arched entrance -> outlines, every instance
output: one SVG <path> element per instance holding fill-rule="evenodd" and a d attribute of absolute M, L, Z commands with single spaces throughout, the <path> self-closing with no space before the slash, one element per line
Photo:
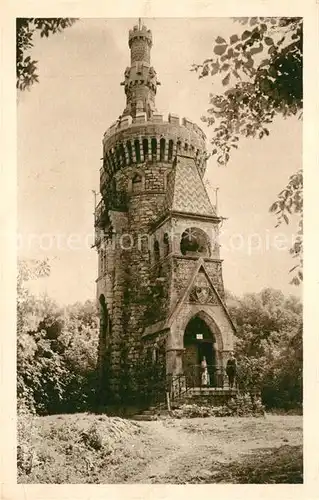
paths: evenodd
<path fill-rule="evenodd" d="M 202 381 L 201 379 L 202 371 L 201 364 L 205 356 L 209 377 L 209 386 L 216 387 L 216 374 L 218 359 L 217 360 L 216 341 L 215 335 L 205 321 L 205 320 L 198 316 L 194 316 L 188 323 L 185 330 L 184 337 L 183 371 L 189 386 L 200 386 Z"/>

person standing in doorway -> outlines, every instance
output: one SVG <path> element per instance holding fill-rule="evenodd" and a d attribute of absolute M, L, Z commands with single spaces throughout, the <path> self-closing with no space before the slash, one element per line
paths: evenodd
<path fill-rule="evenodd" d="M 237 365 L 236 360 L 233 353 L 232 354 L 231 352 L 230 357 L 227 362 L 226 369 L 226 373 L 228 377 L 229 384 L 229 388 L 232 389 L 234 387 L 234 383 L 236 375 L 237 369 Z"/>
<path fill-rule="evenodd" d="M 209 386 L 209 377 L 206 358 L 204 355 L 202 362 L 201 363 L 202 373 L 201 380 L 202 386 Z"/>

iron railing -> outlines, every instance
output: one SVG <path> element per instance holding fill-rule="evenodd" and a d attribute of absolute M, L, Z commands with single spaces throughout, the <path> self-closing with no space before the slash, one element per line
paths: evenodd
<path fill-rule="evenodd" d="M 146 389 L 142 397 L 143 401 L 143 406 L 147 407 L 151 405 L 158 408 L 167 407 L 167 394 L 171 404 L 187 394 L 191 389 L 198 389 L 202 390 L 209 389 L 228 390 L 229 388 L 227 375 L 224 368 L 216 365 L 207 365 L 207 372 L 204 376 L 205 371 L 201 365 L 192 365 L 185 368 L 183 373 L 175 375 L 170 374 L 164 379 L 158 381 Z"/>
<path fill-rule="evenodd" d="M 224 368 L 219 366 L 213 365 L 207 365 L 207 370 L 204 370 L 201 365 L 194 365 L 187 367 L 184 371 L 187 386 L 193 388 L 199 387 L 216 388 L 223 389 L 227 387 L 228 389 L 228 378 Z"/>

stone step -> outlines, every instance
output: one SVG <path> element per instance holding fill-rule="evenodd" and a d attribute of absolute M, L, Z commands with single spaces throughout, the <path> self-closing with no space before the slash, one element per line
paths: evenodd
<path fill-rule="evenodd" d="M 224 395 L 233 395 L 237 393 L 237 391 L 235 388 L 234 390 L 217 388 L 191 388 L 193 389 L 189 389 L 185 395 L 187 397 L 197 395 L 207 395 L 212 396 L 217 395 L 215 396 Z"/>
<path fill-rule="evenodd" d="M 152 421 L 156 419 L 157 418 L 153 415 L 149 415 L 137 414 L 133 416 L 132 415 L 131 420 L 140 421 Z"/>

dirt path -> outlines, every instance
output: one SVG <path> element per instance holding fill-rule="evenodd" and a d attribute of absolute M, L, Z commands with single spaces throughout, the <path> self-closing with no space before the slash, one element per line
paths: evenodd
<path fill-rule="evenodd" d="M 174 483 L 185 484 L 189 482 L 214 482 L 214 476 L 219 474 L 221 464 L 227 464 L 243 455 L 259 449 L 278 447 L 286 444 L 291 445 L 302 444 L 302 438 L 300 417 L 288 417 L 284 427 L 281 418 L 269 417 L 265 419 L 237 419 L 236 421 L 227 419 L 201 419 L 166 421 L 148 422 L 143 423 L 144 428 L 152 438 L 155 455 L 139 474 L 126 478 L 126 482 L 143 483 Z"/>
<path fill-rule="evenodd" d="M 272 469 L 277 468 L 279 478 L 282 470 L 290 470 L 294 473 L 285 476 L 286 481 L 301 477 L 302 459 L 301 455 L 302 435 L 302 416 L 269 416 L 258 418 L 251 417 L 175 419 L 136 422 L 126 419 L 90 414 L 76 414 L 55 416 L 38 417 L 35 422 L 32 452 L 38 459 L 30 474 L 19 476 L 20 483 L 98 483 L 102 484 L 167 483 L 172 484 L 238 482 L 238 463 L 246 459 L 248 454 L 254 470 L 256 460 L 267 453 L 271 463 L 261 463 L 259 468 L 262 473 L 267 469 L 271 477 Z M 249 469 L 244 479 L 253 477 Z"/>
<path fill-rule="evenodd" d="M 176 429 L 166 426 L 164 422 L 157 422 L 157 425 L 150 426 L 153 431 L 155 440 L 161 442 L 163 447 L 164 455 L 151 461 L 144 471 L 135 478 L 135 483 L 146 483 L 169 475 L 171 469 L 188 456 L 194 442 L 186 433 L 180 431 L 176 432 Z"/>

